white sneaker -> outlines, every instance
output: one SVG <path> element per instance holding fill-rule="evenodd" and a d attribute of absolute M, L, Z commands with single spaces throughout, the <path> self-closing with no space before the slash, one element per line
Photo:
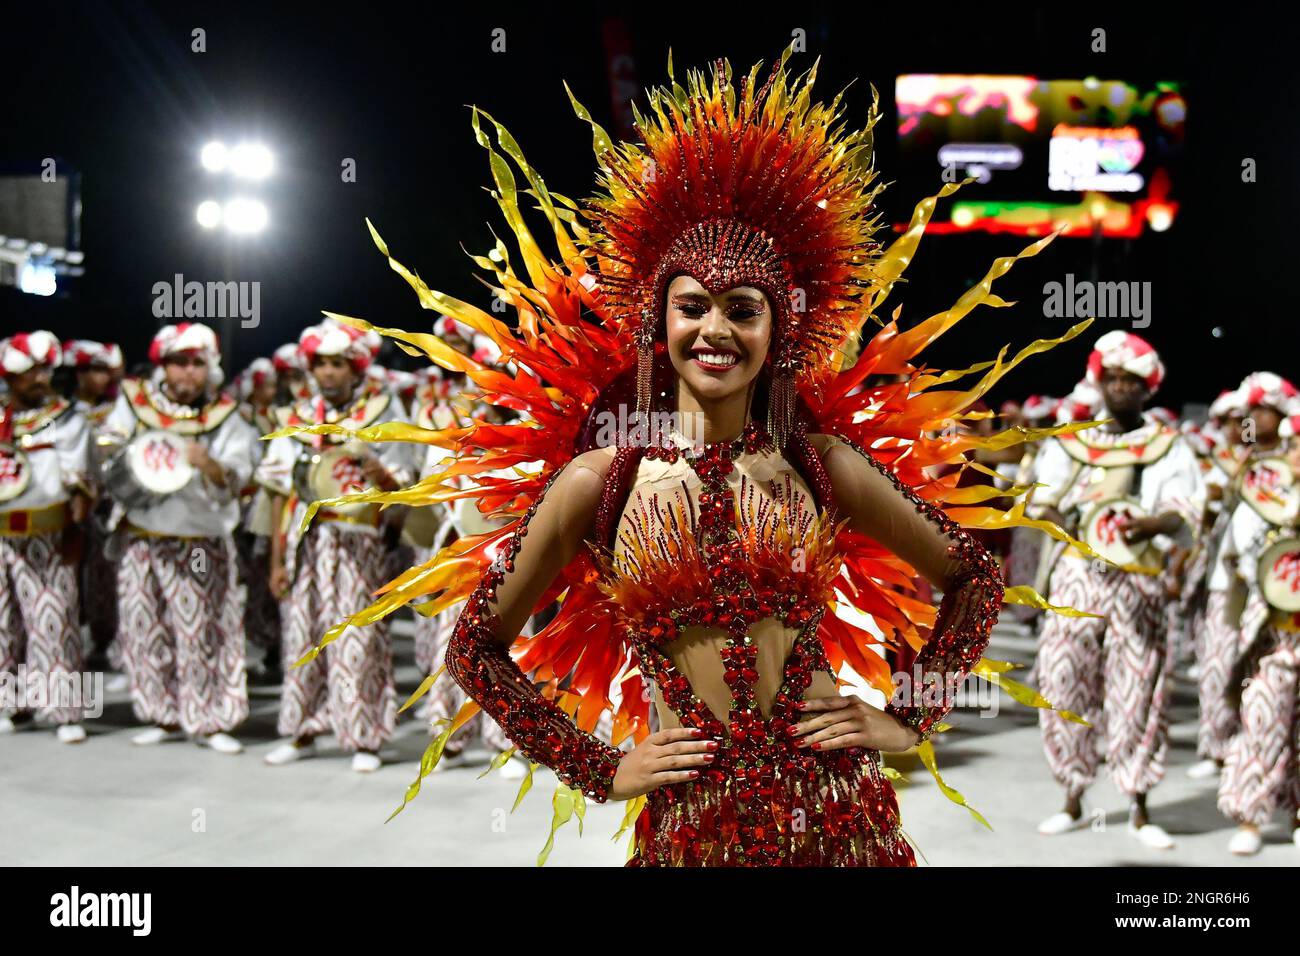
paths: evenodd
<path fill-rule="evenodd" d="M 202 746 L 209 747 L 220 753 L 229 754 L 238 754 L 242 752 L 243 748 L 240 742 L 228 734 L 221 732 L 198 737 L 197 742 Z"/>
<path fill-rule="evenodd" d="M 185 738 L 185 734 L 180 731 L 170 731 L 158 726 L 147 729 L 131 738 L 132 745 L 141 746 L 151 746 L 166 741 L 180 740 Z"/>
<path fill-rule="evenodd" d="M 1186 774 L 1190 779 L 1209 779 L 1218 777 L 1221 773 L 1221 769 L 1218 763 L 1212 759 L 1203 759 L 1193 764 L 1187 769 Z"/>
<path fill-rule="evenodd" d="M 356 772 L 363 773 L 372 773 L 378 770 L 382 764 L 380 758 L 377 754 L 362 752 L 358 752 L 353 756 L 351 764 L 351 769 Z"/>
<path fill-rule="evenodd" d="M 508 780 L 521 780 L 527 775 L 527 769 L 522 761 L 512 756 L 497 771 L 501 778 Z"/>
<path fill-rule="evenodd" d="M 316 745 L 314 739 L 300 746 L 291 741 L 279 745 L 264 756 L 264 763 L 270 766 L 281 766 L 305 758 L 315 756 L 316 752 Z"/>
<path fill-rule="evenodd" d="M 8 717 L 0 717 L 0 735 L 5 734 L 11 734 L 16 731 L 16 727 L 12 720 Z"/>
<path fill-rule="evenodd" d="M 1039 834 L 1048 836 L 1057 835 L 1085 828 L 1089 825 L 1089 820 L 1086 814 L 1081 813 L 1078 818 L 1072 817 L 1067 811 L 1059 811 L 1041 822 L 1037 828 Z"/>
<path fill-rule="evenodd" d="M 130 679 L 126 674 L 118 673 L 113 673 L 106 678 L 104 686 L 105 692 L 110 693 L 123 693 L 129 691 L 130 687 Z"/>
<path fill-rule="evenodd" d="M 83 727 L 78 724 L 59 725 L 56 732 L 57 739 L 62 743 L 69 744 L 74 744 L 79 743 L 85 740 L 87 735 Z"/>
<path fill-rule="evenodd" d="M 1263 843 L 1261 834 L 1256 830 L 1238 829 L 1233 835 L 1228 844 L 1228 849 L 1231 854 L 1242 856 L 1250 856 L 1258 854 L 1261 850 Z"/>
<path fill-rule="evenodd" d="M 1127 832 L 1148 847 L 1158 849 L 1170 849 L 1174 847 L 1174 841 L 1164 829 L 1156 824 L 1148 823 L 1139 828 L 1130 821 L 1128 825 Z"/>

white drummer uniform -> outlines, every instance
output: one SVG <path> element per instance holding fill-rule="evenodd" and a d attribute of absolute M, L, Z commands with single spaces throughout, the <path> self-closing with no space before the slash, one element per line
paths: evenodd
<path fill-rule="evenodd" d="M 156 725 L 179 725 L 186 733 L 203 736 L 228 732 L 247 717 L 242 595 L 236 585 L 236 561 L 232 534 L 239 519 L 239 492 L 253 471 L 255 432 L 237 413 L 237 403 L 225 393 L 203 407 L 183 406 L 167 398 L 153 380 L 127 379 L 105 427 L 105 440 L 118 448 L 105 470 L 108 475 L 133 440 L 148 441 L 148 432 L 163 431 L 205 444 L 209 455 L 228 473 L 226 487 L 219 487 L 197 471 L 181 489 L 162 496 L 142 496 L 141 503 L 115 506 L 113 523 L 125 540 L 118 572 L 119 639 L 125 651 L 134 709 L 140 719 Z"/>
<path fill-rule="evenodd" d="M 23 699 L 37 705 L 30 708 L 57 724 L 80 723 L 84 707 L 57 698 L 73 679 L 80 689 L 84 650 L 78 621 L 77 567 L 62 560 L 63 533 L 69 519 L 68 504 L 73 491 L 80 490 L 89 495 L 90 432 L 87 420 L 62 398 L 37 410 L 18 412 L 0 406 L 0 418 L 12 415 L 14 453 L 0 450 L 0 605 L 0 673 L 15 695 L 0 694 L 0 716 L 10 717 Z M 39 686 L 43 701 L 31 695 Z"/>
<path fill-rule="evenodd" d="M 1048 602 L 1102 615 L 1098 618 L 1046 614 L 1036 663 L 1041 692 L 1055 707 L 1083 715 L 1091 727 L 1069 722 L 1052 710 L 1039 711 L 1046 756 L 1053 775 L 1070 796 L 1078 796 L 1094 781 L 1099 758 L 1096 735 L 1104 727 L 1107 765 L 1118 788 L 1129 796 L 1148 792 L 1163 776 L 1168 744 L 1167 704 L 1172 660 L 1166 634 L 1161 556 L 1175 544 L 1191 547 L 1204 503 L 1205 489 L 1194 451 L 1178 431 L 1145 414 L 1142 426 L 1128 433 L 1112 434 L 1099 427 L 1051 439 L 1041 451 L 1035 478 L 1046 486 L 1033 494 L 1033 505 L 1054 505 L 1067 517 L 1080 516 L 1080 528 L 1099 503 L 1123 497 L 1133 503 L 1122 510 L 1154 516 L 1174 511 L 1184 519 L 1177 537 L 1155 536 L 1131 570 L 1118 570 L 1068 547 L 1053 564 L 1048 590 Z M 1119 534 L 1116 527 L 1103 525 L 1103 536 Z"/>
<path fill-rule="evenodd" d="M 1236 823 L 1264 826 L 1278 807 L 1287 811 L 1291 821 L 1300 805 L 1300 723 L 1300 612 L 1271 605 L 1259 575 L 1266 572 L 1280 578 L 1292 594 L 1300 590 L 1300 542 L 1296 527 L 1296 507 L 1300 494 L 1293 471 L 1284 462 L 1261 453 L 1243 469 L 1239 499 L 1230 520 L 1213 582 L 1230 594 L 1237 582 L 1245 592 L 1242 610 L 1232 633 L 1230 674 L 1241 661 L 1245 667 L 1235 675 L 1243 681 L 1237 722 L 1223 752 L 1224 768 L 1218 796 L 1219 810 Z M 1284 506 L 1265 507 L 1265 495 L 1287 499 Z M 1268 552 L 1275 541 L 1284 553 Z"/>
<path fill-rule="evenodd" d="M 257 481 L 289 501 L 280 533 L 286 534 L 285 561 L 291 583 L 289 596 L 281 602 L 282 646 L 284 676 L 278 732 L 297 739 L 333 732 L 344 751 L 377 751 L 393 732 L 397 717 L 391 641 L 387 621 L 349 629 L 304 667 L 292 666 L 334 626 L 373 602 L 373 592 L 384 583 L 385 550 L 381 534 L 379 505 L 365 505 L 345 511 L 320 508 L 305 534 L 300 529 L 309 501 L 363 490 L 368 485 L 356 459 L 347 454 L 348 437 L 301 435 L 272 439 L 257 472 Z M 334 408 L 321 396 L 276 411 L 279 426 L 339 423 L 350 430 L 408 418 L 387 389 L 376 392 L 361 386 L 347 408 Z M 368 447 L 400 485 L 412 480 L 409 445 L 384 441 Z"/>

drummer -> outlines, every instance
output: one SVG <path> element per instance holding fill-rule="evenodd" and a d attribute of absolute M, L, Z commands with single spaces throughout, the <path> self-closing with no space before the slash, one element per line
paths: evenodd
<path fill-rule="evenodd" d="M 1227 848 L 1236 855 L 1254 855 L 1262 848 L 1261 829 L 1278 809 L 1285 810 L 1295 846 L 1300 847 L 1296 815 L 1300 802 L 1300 775 L 1296 747 L 1297 709 L 1300 705 L 1300 618 L 1294 605 L 1280 606 L 1269 585 L 1269 576 L 1287 576 L 1292 593 L 1300 570 L 1300 542 L 1296 541 L 1297 504 L 1300 496 L 1295 477 L 1295 447 L 1287 448 L 1280 430 L 1284 416 L 1300 414 L 1300 399 L 1293 384 L 1271 372 L 1254 372 L 1239 388 L 1248 407 L 1244 435 L 1254 431 L 1250 457 L 1242 468 L 1217 571 L 1247 592 L 1233 640 L 1234 660 L 1227 691 L 1230 703 L 1239 704 L 1240 728 L 1227 743 L 1217 802 L 1221 812 L 1238 826 Z"/>
<path fill-rule="evenodd" d="M 371 603 L 373 592 L 383 584 L 384 550 L 378 504 L 344 505 L 319 510 L 306 533 L 300 529 L 308 502 L 372 488 L 393 491 L 412 479 L 408 446 L 395 441 L 369 445 L 346 436 L 300 434 L 272 439 L 256 477 L 273 493 L 272 514 L 280 515 L 271 548 L 271 588 L 281 599 L 284 680 L 278 730 L 288 738 L 264 757 L 274 767 L 316 754 L 315 737 L 333 731 L 342 750 L 353 754 L 352 770 L 373 773 L 381 764 L 379 751 L 396 726 L 396 705 L 392 650 L 386 621 L 348 630 L 307 665 L 293 666 L 332 627 Z M 351 430 L 407 419 L 390 391 L 368 389 L 363 382 L 372 351 L 356 329 L 330 321 L 304 330 L 300 338 L 301 352 L 320 394 L 277 411 L 280 425 L 338 424 Z"/>
<path fill-rule="evenodd" d="M 1116 786 L 1131 800 L 1128 832 L 1149 848 L 1170 848 L 1174 841 L 1147 816 L 1146 795 L 1163 777 L 1167 752 L 1171 660 L 1164 621 L 1165 583 L 1160 576 L 1174 549 L 1190 547 L 1206 493 L 1193 451 L 1180 434 L 1142 411 L 1165 373 L 1154 347 L 1136 335 L 1114 330 L 1098 340 L 1087 364 L 1087 379 L 1101 389 L 1107 423 L 1049 440 L 1043 449 L 1035 478 L 1046 486 L 1033 494 L 1034 510 L 1086 539 L 1095 550 L 1108 545 L 1122 569 L 1069 547 L 1054 560 L 1048 587 L 1049 602 L 1101 615 L 1096 617 L 1045 616 L 1037 662 L 1040 690 L 1053 706 L 1082 715 L 1092 726 L 1069 722 L 1053 709 L 1041 713 L 1040 723 L 1048 765 L 1066 794 L 1065 809 L 1040 823 L 1039 832 L 1051 836 L 1086 825 L 1081 798 L 1096 776 L 1098 757 L 1096 734 L 1104 727 L 1107 763 Z"/>
<path fill-rule="evenodd" d="M 149 356 L 157 367 L 152 379 L 127 378 L 105 428 L 105 438 L 114 451 L 104 470 L 116 502 L 113 522 L 122 543 L 117 582 L 120 640 L 125 651 L 135 714 L 153 726 L 131 738 L 135 745 L 150 745 L 187 735 L 221 753 L 238 754 L 243 746 L 229 733 L 247 717 L 242 593 L 236 586 L 236 562 L 232 534 L 239 519 L 239 492 L 252 474 L 256 431 L 238 415 L 235 399 L 218 392 L 222 378 L 217 337 L 205 324 L 183 323 L 164 327 L 153 339 Z"/>
<path fill-rule="evenodd" d="M 17 725 L 32 721 L 33 709 L 57 725 L 57 738 L 63 743 L 80 743 L 86 736 L 81 720 L 90 700 L 57 699 L 82 686 L 83 651 L 78 623 L 77 526 L 86 519 L 90 506 L 89 471 L 90 432 L 85 418 L 65 399 L 56 397 L 50 387 L 51 369 L 61 361 L 59 341 L 48 331 L 35 331 L 0 340 L 0 362 L 8 392 L 0 404 L 0 673 L 21 699 L 0 702 L 0 733 L 12 732 Z M 34 691 L 42 695 L 40 703 L 28 696 Z"/>

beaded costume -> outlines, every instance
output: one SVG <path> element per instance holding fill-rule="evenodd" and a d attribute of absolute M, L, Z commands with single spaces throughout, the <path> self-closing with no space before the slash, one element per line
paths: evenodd
<path fill-rule="evenodd" d="M 888 695 L 896 690 L 878 645 L 907 643 L 920 652 L 917 672 L 941 676 L 948 693 L 896 695 L 888 709 L 920 735 L 922 760 L 933 766 L 930 737 L 952 705 L 952 688 L 973 671 L 1037 707 L 1047 702 L 1003 676 L 1009 666 L 981 659 L 1005 593 L 998 568 L 963 528 L 1049 526 L 984 504 L 981 490 L 927 473 L 977 447 L 1001 447 L 1056 432 L 1018 429 L 983 439 L 948 428 L 1008 370 L 1052 341 L 959 372 L 939 373 L 913 361 L 923 348 L 979 305 L 1006 305 L 990 287 L 1017 259 L 1037 254 L 1050 237 L 1001 260 L 952 307 L 905 331 L 891 320 L 870 338 L 861 334 L 910 261 L 939 194 L 918 205 L 909 229 L 886 250 L 875 241 L 871 127 L 846 133 L 840 96 L 827 106 L 810 99 L 816 69 L 794 80 L 786 71 L 787 52 L 764 81 L 757 66 L 735 86 L 727 63 L 650 93 L 651 113 L 636 120 L 642 143 L 616 145 L 575 100 L 575 112 L 591 126 L 605 194 L 582 205 L 549 190 L 504 127 L 476 107 L 472 127 L 490 157 L 496 198 L 518 244 L 522 271 L 503 242 L 475 263 L 492 273 L 494 295 L 517 312 L 517 326 L 430 288 L 391 257 L 388 262 L 419 294 L 421 302 L 489 337 L 518 371 L 511 375 L 462 354 L 434 335 L 379 328 L 409 351 L 474 380 L 489 404 L 526 413 L 522 422 L 429 429 L 391 423 L 361 430 L 362 441 L 422 441 L 455 453 L 439 470 L 400 492 L 365 492 L 347 500 L 423 506 L 467 497 L 506 525 L 458 540 L 388 584 L 376 602 L 327 633 L 321 644 L 409 603 L 428 616 L 463 603 L 445 669 L 474 698 L 428 749 L 409 802 L 453 731 L 481 708 L 499 722 L 524 756 L 559 775 L 555 827 L 590 799 L 606 801 L 625 739 L 645 739 L 652 699 L 662 726 L 694 726 L 723 739 L 715 762 L 690 783 L 667 786 L 628 802 L 625 826 L 635 821 L 632 864 L 915 864 L 878 751 L 798 749 L 789 734 L 800 698 L 837 694 L 836 674 L 847 664 Z M 663 431 L 601 438 L 600 425 L 633 403 L 643 417 L 671 409 L 673 371 L 662 348 L 666 283 L 689 273 L 712 292 L 750 284 L 766 293 L 774 318 L 762 404 L 737 440 L 690 448 Z M 560 258 L 548 258 L 522 216 L 522 191 L 544 216 Z M 514 642 L 528 616 L 561 599 L 559 614 L 534 636 Z M 939 611 L 912 596 L 919 573 L 944 588 Z M 836 614 L 841 603 L 872 617 L 883 639 Z M 572 555 L 552 545 L 577 521 L 588 531 Z M 591 733 L 606 711 L 613 711 L 613 744 Z M 1004 599 L 1044 606 L 1029 588 L 1015 588 Z M 968 390 L 939 387 L 975 371 L 984 373 Z M 521 191 L 507 156 L 529 184 Z"/>

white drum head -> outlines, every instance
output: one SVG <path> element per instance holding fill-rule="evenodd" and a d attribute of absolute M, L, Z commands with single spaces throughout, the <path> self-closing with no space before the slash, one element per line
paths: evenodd
<path fill-rule="evenodd" d="M 1098 503 L 1085 517 L 1081 528 L 1083 540 L 1096 552 L 1117 565 L 1128 565 L 1141 564 L 1146 549 L 1143 543 L 1132 547 L 1124 538 L 1123 527 L 1129 519 L 1146 516 L 1144 510 L 1134 502 L 1126 499 L 1112 499 Z"/>
<path fill-rule="evenodd" d="M 358 493 L 367 489 L 369 484 L 358 460 L 347 445 L 330 447 L 314 457 L 308 475 L 308 485 L 316 500 L 330 499 Z M 365 514 L 375 508 L 375 504 L 363 503 L 331 505 L 329 510 L 342 514 L 357 516 Z"/>
<path fill-rule="evenodd" d="M 127 456 L 132 475 L 141 486 L 154 494 L 167 495 L 177 492 L 193 478 L 194 470 L 187 457 L 186 448 L 188 440 L 181 436 L 164 430 L 150 430 L 136 437 L 128 446 Z"/>
<path fill-rule="evenodd" d="M 13 500 L 22 495 L 30 483 L 31 477 L 31 464 L 26 455 L 18 449 L 0 451 L 0 503 Z"/>
<path fill-rule="evenodd" d="M 1242 494 L 1259 514 L 1271 523 L 1277 525 L 1286 525 L 1292 522 L 1300 511 L 1300 490 L 1297 486 L 1295 473 L 1286 459 L 1269 457 L 1255 461 L 1242 476 Z"/>
<path fill-rule="evenodd" d="M 1266 549 L 1261 556 L 1258 568 L 1258 578 L 1261 592 L 1270 605 L 1287 612 L 1300 612 L 1300 538 L 1288 537 L 1277 541 Z"/>

